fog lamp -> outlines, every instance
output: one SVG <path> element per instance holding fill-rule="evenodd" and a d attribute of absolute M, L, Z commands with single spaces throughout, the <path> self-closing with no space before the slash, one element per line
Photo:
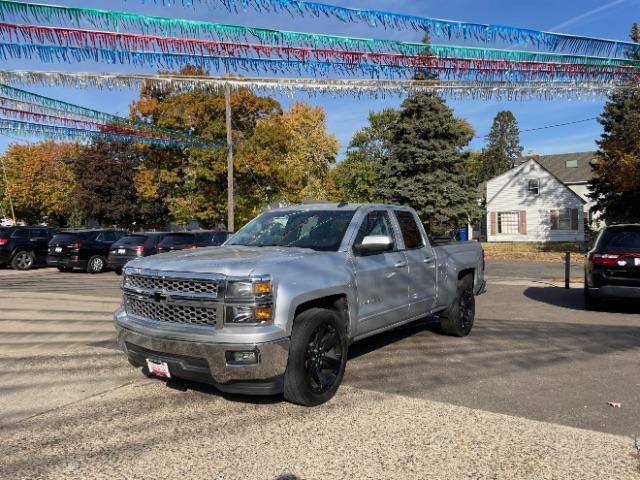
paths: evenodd
<path fill-rule="evenodd" d="M 226 360 L 228 364 L 240 364 L 245 365 L 254 364 L 258 363 L 258 353 L 255 351 L 226 351 Z"/>

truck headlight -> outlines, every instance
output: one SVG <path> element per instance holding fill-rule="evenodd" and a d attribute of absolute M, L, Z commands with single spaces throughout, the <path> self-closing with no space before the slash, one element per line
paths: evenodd
<path fill-rule="evenodd" d="M 225 297 L 229 299 L 250 299 L 256 297 L 264 297 L 272 294 L 272 283 L 269 278 L 262 277 L 258 278 L 252 278 L 233 280 L 228 281 Z"/>
<path fill-rule="evenodd" d="M 230 324 L 236 324 L 240 325 L 245 324 L 260 324 L 270 321 L 272 317 L 272 307 L 263 305 L 259 306 L 249 305 L 236 305 L 234 306 L 226 306 L 225 319 L 225 323 Z"/>
<path fill-rule="evenodd" d="M 225 295 L 225 301 L 224 320 L 225 324 L 238 325 L 257 325 L 264 324 L 272 320 L 273 308 L 272 296 L 273 292 L 271 278 L 267 276 L 259 276 L 261 277 L 237 278 L 229 279 L 226 286 Z"/>

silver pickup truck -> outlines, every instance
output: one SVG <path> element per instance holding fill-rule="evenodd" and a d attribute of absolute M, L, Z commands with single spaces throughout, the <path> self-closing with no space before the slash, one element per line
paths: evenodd
<path fill-rule="evenodd" d="M 475 296 L 485 291 L 483 251 L 478 243 L 468 242 L 438 246 L 432 246 L 416 213 L 410 208 L 385 205 L 320 204 L 299 206 L 263 213 L 249 223 L 222 246 L 157 255 L 133 261 L 124 268 L 122 304 L 115 314 L 119 343 L 133 366 L 142 367 L 144 374 L 167 378 L 175 377 L 208 383 L 225 392 L 258 395 L 281 394 L 290 401 L 304 405 L 317 405 L 327 401 L 336 393 L 345 372 L 348 347 L 351 343 L 433 314 L 439 314 L 444 333 L 461 337 L 469 335 L 475 318 Z"/>

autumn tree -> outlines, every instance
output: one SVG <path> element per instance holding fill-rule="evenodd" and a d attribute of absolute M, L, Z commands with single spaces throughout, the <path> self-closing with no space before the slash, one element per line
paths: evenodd
<path fill-rule="evenodd" d="M 377 200 L 377 190 L 381 166 L 388 158 L 390 154 L 392 126 L 399 117 L 399 111 L 390 108 L 380 112 L 369 112 L 369 124 L 357 132 L 351 140 L 347 149 L 346 158 L 333 169 L 333 175 L 336 188 L 335 199 L 353 202 L 373 202 Z"/>
<path fill-rule="evenodd" d="M 48 219 L 60 223 L 69 212 L 69 201 L 75 189 L 75 183 L 74 176 L 69 164 L 75 154 L 77 146 L 73 144 L 49 141 L 25 145 L 12 144 L 3 157 L 7 175 L 7 185 L 1 182 L 3 190 L 1 198 L 5 199 L 11 196 L 17 218 L 30 223 L 35 223 Z M 7 205 L 3 205 L 6 212 Z"/>
<path fill-rule="evenodd" d="M 328 186 L 330 166 L 335 163 L 337 154 L 339 150 L 339 143 L 336 136 L 327 132 L 326 121 L 326 113 L 322 107 L 312 107 L 305 102 L 298 101 L 291 104 L 290 108 L 282 115 L 282 122 L 289 135 L 289 150 L 284 159 L 288 173 L 288 185 L 291 189 L 292 197 L 303 198 L 314 198 L 327 199 L 331 189 Z"/>
<path fill-rule="evenodd" d="M 633 90 L 619 90 L 611 95 L 599 120 L 603 127 L 603 135 L 598 143 L 599 149 L 594 167 L 595 178 L 591 180 L 589 187 L 591 197 L 595 200 L 596 208 L 608 223 L 640 222 L 640 93 Z M 640 28 L 634 23 L 631 34 L 631 40 L 636 43 L 640 43 Z M 640 54 L 636 55 L 640 60 Z"/>
<path fill-rule="evenodd" d="M 225 222 L 227 207 L 225 100 L 223 95 L 202 88 L 187 92 L 176 91 L 170 88 L 145 85 L 141 91 L 140 98 L 132 103 L 129 114 L 132 119 L 149 122 L 165 128 L 183 131 L 211 143 L 207 148 L 176 148 L 148 149 L 145 154 L 145 160 L 136 177 L 137 188 L 147 200 L 162 200 L 174 221 L 184 224 L 194 218 L 207 226 Z M 245 89 L 238 89 L 231 96 L 233 140 L 236 147 L 250 136 L 259 120 L 281 112 L 279 103 L 268 97 L 259 97 Z M 189 66 L 181 70 L 180 74 L 205 75 L 203 70 Z M 236 175 L 236 181 L 240 187 L 249 183 Z M 243 193 L 240 189 L 237 193 L 240 198 Z"/>
<path fill-rule="evenodd" d="M 134 229 L 142 227 L 160 227 L 166 223 L 166 213 L 161 202 L 144 199 L 137 190 L 134 179 L 144 160 L 145 148 L 135 144 L 119 142 L 95 142 L 79 148 L 73 160 L 73 168 L 77 185 L 73 198 L 74 212 L 81 212 L 83 219 L 92 219 L 104 225 L 114 225 Z"/>

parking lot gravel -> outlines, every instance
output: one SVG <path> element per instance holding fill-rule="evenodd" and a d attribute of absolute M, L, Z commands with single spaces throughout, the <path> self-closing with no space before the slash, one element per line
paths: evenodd
<path fill-rule="evenodd" d="M 344 387 L 333 401 L 319 408 L 307 409 L 282 402 L 227 399 L 206 388 L 184 391 L 168 388 L 161 382 L 139 381 L 3 429 L 3 454 L 0 458 L 0 478 L 64 478 L 145 479 L 149 478 L 302 479 L 352 478 L 455 479 L 639 479 L 630 439 L 532 421 L 434 402 Z"/>
<path fill-rule="evenodd" d="M 0 479 L 110 478 L 328 479 L 337 478 L 504 479 L 640 479 L 640 471 L 631 436 L 640 433 L 639 377 L 640 317 L 636 311 L 590 312 L 583 311 L 579 291 L 554 288 L 519 266 L 517 278 L 503 275 L 478 302 L 478 321 L 474 333 L 464 340 L 441 336 L 435 322 L 426 320 L 353 345 L 344 384 L 334 401 L 312 410 L 285 403 L 281 397 L 255 398 L 224 395 L 207 386 L 177 381 L 167 384 L 141 376 L 115 348 L 111 313 L 118 303 L 119 278 L 114 275 L 61 274 L 46 268 L 29 272 L 0 271 Z M 609 407 L 608 401 L 621 402 L 621 408 Z"/>

